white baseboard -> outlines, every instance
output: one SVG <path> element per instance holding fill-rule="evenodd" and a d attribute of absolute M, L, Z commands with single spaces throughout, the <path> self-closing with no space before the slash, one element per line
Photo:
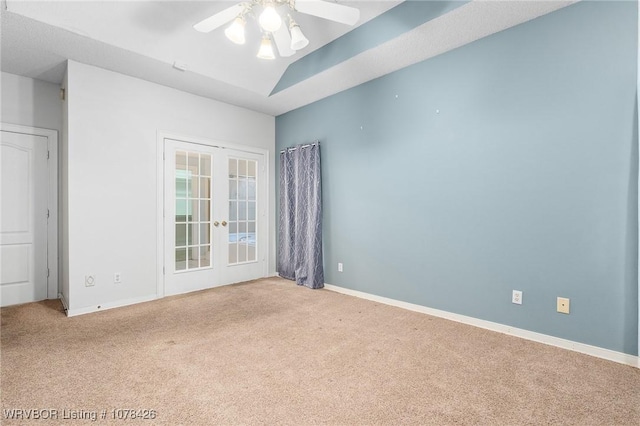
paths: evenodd
<path fill-rule="evenodd" d="M 640 357 L 586 344 L 526 330 L 498 323 L 488 321 L 414 304 L 341 287 L 325 283 L 325 289 L 336 292 L 372 301 L 405 309 L 446 319 L 482 328 L 565 349 L 632 366 L 640 369 Z"/>
<path fill-rule="evenodd" d="M 114 302 L 97 305 L 90 306 L 82 308 L 74 309 L 68 309 L 68 305 L 64 305 L 67 309 L 67 316 L 71 317 L 91 313 L 102 311 L 115 308 L 122 307 L 139 303 L 151 301 L 157 299 L 157 294 L 152 295 L 144 296 L 143 297 L 121 300 Z M 63 304 L 65 303 L 63 300 Z"/>

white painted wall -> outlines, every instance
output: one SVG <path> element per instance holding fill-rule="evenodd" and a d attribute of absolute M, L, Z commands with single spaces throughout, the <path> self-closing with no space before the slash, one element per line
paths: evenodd
<path fill-rule="evenodd" d="M 62 104 L 59 98 L 60 85 L 2 72 L 0 77 L 1 91 L 1 122 L 9 124 L 14 124 L 55 130 L 60 132 L 62 128 Z"/>
<path fill-rule="evenodd" d="M 157 202 L 156 185 L 157 132 L 161 131 L 269 149 L 271 160 L 270 192 L 271 214 L 270 242 L 275 242 L 274 158 L 275 154 L 275 117 L 215 101 L 69 60 L 67 71 L 68 145 L 66 156 L 68 211 L 69 306 L 70 314 L 79 313 L 151 299 L 156 295 Z M 96 275 L 96 286 L 85 287 L 84 276 Z M 275 249 L 272 248 L 269 271 L 275 271 Z M 113 284 L 114 272 L 122 273 L 122 284 Z"/>

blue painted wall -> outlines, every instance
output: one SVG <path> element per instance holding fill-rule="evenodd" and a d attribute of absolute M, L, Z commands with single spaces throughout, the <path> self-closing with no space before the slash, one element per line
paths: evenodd
<path fill-rule="evenodd" d="M 637 200 L 637 121 L 636 117 L 637 9 L 636 2 L 582 2 L 277 117 L 276 124 L 277 149 L 318 139 L 322 145 L 325 263 L 326 283 L 513 326 L 631 354 L 638 354 Z M 556 314 L 556 296 L 571 298 L 571 315 Z M 511 289 L 523 290 L 523 306 L 511 304 Z M 344 262 L 344 273 L 337 273 L 336 263 Z"/>

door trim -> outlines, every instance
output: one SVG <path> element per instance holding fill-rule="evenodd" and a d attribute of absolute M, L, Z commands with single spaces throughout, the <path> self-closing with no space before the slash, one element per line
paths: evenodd
<path fill-rule="evenodd" d="M 48 163 L 48 194 L 47 207 L 49 211 L 49 219 L 47 222 L 47 265 L 48 269 L 47 288 L 47 299 L 56 299 L 61 297 L 59 287 L 59 261 L 58 254 L 59 250 L 58 243 L 58 131 L 50 129 L 4 123 L 0 123 L 0 131 L 22 134 L 38 136 L 47 138 L 47 147 L 49 154 Z"/>
<path fill-rule="evenodd" d="M 271 224 L 270 219 L 270 196 L 269 192 L 270 184 L 269 180 L 270 172 L 270 164 L 269 151 L 266 149 L 211 139 L 183 135 L 159 130 L 156 139 L 156 163 L 157 183 L 156 207 L 157 215 L 156 219 L 157 237 L 156 257 L 157 271 L 156 269 L 157 298 L 161 298 L 165 296 L 164 291 L 164 273 L 165 269 L 164 260 L 164 167 L 164 159 L 165 155 L 164 146 L 164 140 L 169 139 L 206 146 L 223 148 L 257 154 L 264 155 L 264 175 L 266 180 L 265 187 L 267 191 L 267 195 L 264 200 L 265 206 L 265 222 L 270 229 Z M 263 266 L 263 277 L 268 276 L 271 241 L 266 241 Z M 267 239 L 272 233 L 267 229 Z"/>

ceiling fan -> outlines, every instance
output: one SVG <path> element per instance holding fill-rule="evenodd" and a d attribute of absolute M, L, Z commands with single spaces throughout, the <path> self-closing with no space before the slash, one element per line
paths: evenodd
<path fill-rule="evenodd" d="M 230 26 L 225 29 L 225 35 L 233 42 L 237 44 L 245 44 L 244 28 L 248 17 L 256 18 L 263 33 L 261 45 L 257 57 L 264 59 L 275 59 L 271 41 L 272 37 L 275 42 L 280 57 L 288 57 L 307 46 L 309 42 L 292 16 L 294 12 L 302 13 L 349 25 L 355 25 L 360 17 L 360 11 L 356 8 L 322 0 L 250 0 L 233 5 L 213 15 L 194 25 L 195 30 L 205 33 L 210 32 L 232 21 Z M 287 25 L 282 21 L 288 21 Z"/>

